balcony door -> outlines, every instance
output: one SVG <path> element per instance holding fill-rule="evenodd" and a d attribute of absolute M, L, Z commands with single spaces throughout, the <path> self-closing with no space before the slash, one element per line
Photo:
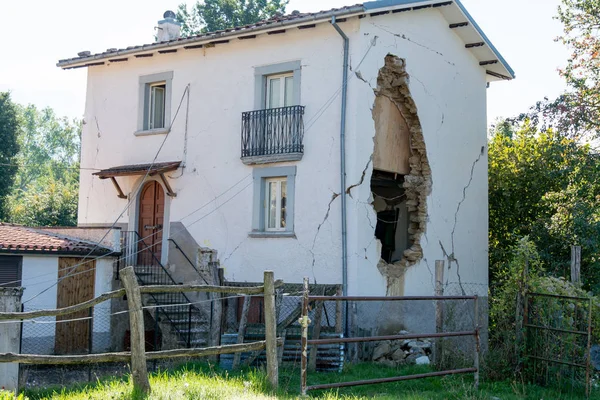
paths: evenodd
<path fill-rule="evenodd" d="M 294 86 L 293 77 L 293 73 L 288 73 L 286 74 L 273 75 L 267 77 L 266 104 L 266 109 L 285 107 L 293 105 L 293 92 Z"/>

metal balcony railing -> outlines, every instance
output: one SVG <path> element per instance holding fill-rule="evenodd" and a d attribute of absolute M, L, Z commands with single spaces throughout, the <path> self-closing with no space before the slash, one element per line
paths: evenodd
<path fill-rule="evenodd" d="M 276 155 L 294 153 L 303 153 L 303 146 L 304 124 L 303 125 L 304 106 L 290 106 L 284 107 L 245 112 L 242 113 L 242 133 L 241 148 L 242 158 L 246 157 Z"/>

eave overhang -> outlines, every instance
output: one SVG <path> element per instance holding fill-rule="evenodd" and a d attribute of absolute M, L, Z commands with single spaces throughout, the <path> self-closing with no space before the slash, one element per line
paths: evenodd
<path fill-rule="evenodd" d="M 330 22 L 333 16 L 339 23 L 349 18 L 381 15 L 406 11 L 415 11 L 432 8 L 437 9 L 447 21 L 449 28 L 465 43 L 465 47 L 471 52 L 485 70 L 489 81 L 515 79 L 515 73 L 459 0 L 377 0 L 358 5 L 298 16 L 286 16 L 280 20 L 269 20 L 246 26 L 163 42 L 129 47 L 125 49 L 111 49 L 102 53 L 61 60 L 56 65 L 64 69 L 69 69 L 96 66 L 126 61 L 131 57 L 139 58 L 152 57 L 154 53 L 163 54 L 174 53 L 181 49 L 194 49 L 211 47 L 227 43 L 233 39 L 254 39 L 257 34 L 274 34 L 285 33 L 285 29 L 297 28 L 302 29 L 311 28 L 318 24 Z"/>
<path fill-rule="evenodd" d="M 131 176 L 159 176 L 164 185 L 167 190 L 167 196 L 176 197 L 176 193 L 173 191 L 164 174 L 170 172 L 177 170 L 181 166 L 181 161 L 173 161 L 171 162 L 167 162 L 127 165 L 113 167 L 92 173 L 102 179 L 111 179 L 111 180 L 117 191 L 119 198 L 126 199 L 127 197 L 116 180 L 116 177 Z"/>

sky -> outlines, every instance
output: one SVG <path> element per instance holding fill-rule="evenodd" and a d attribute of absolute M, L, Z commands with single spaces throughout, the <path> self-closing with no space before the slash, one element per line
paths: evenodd
<path fill-rule="evenodd" d="M 34 0 L 30 1 L 3 1 L 0 10 L 3 20 L 3 34 L 0 38 L 0 91 L 10 91 L 14 101 L 23 104 L 33 104 L 41 108 L 51 106 L 58 115 L 74 118 L 83 116 L 85 103 L 86 69 L 64 71 L 55 66 L 59 59 L 74 57 L 80 51 L 100 52 L 110 48 L 118 48 L 152 42 L 156 23 L 167 9 L 175 10 L 182 0 L 107 0 L 100 1 L 78 0 Z M 567 62 L 568 50 L 554 40 L 561 32 L 561 24 L 554 19 L 560 0 L 462 0 L 462 2 L 492 42 L 516 72 L 517 79 L 509 82 L 493 82 L 488 92 L 488 124 L 500 117 L 509 117 L 527 111 L 536 101 L 557 96 L 566 86 L 556 70 Z M 361 0 L 291 0 L 286 11 L 298 10 L 302 12 L 317 11 L 356 3 Z"/>

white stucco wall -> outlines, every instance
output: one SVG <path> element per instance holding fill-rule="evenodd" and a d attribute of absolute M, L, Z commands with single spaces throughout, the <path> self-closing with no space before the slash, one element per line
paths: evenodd
<path fill-rule="evenodd" d="M 340 198 L 332 199 L 339 192 L 339 142 L 340 98 L 335 96 L 329 107 L 322 108 L 341 89 L 342 40 L 329 24 L 319 24 L 316 28 L 305 30 L 289 29 L 284 35 L 260 35 L 254 40 L 236 40 L 211 48 L 188 50 L 145 58 L 129 57 L 130 61 L 89 68 L 81 166 L 88 168 L 107 168 L 119 165 L 151 162 L 163 140 L 163 135 L 136 137 L 139 76 L 173 70 L 172 117 L 189 83 L 189 114 L 185 100 L 157 161 L 185 161 L 185 169 L 170 174 L 170 183 L 177 195 L 167 203 L 169 221 L 182 221 L 199 245 L 217 249 L 228 280 L 261 281 L 263 269 L 274 269 L 276 278 L 299 283 L 304 275 L 319 283 L 341 283 Z M 486 77 L 484 71 L 438 11 L 432 9 L 348 20 L 340 25 L 350 38 L 352 72 L 358 69 L 366 83 L 352 75 L 348 84 L 347 185 L 357 184 L 373 150 L 374 125 L 371 115 L 377 75 L 388 52 L 406 60 L 412 96 L 417 106 L 433 176 L 433 190 L 428 199 L 429 220 L 423 244 L 425 258 L 406 272 L 405 294 L 430 294 L 433 290 L 433 267 L 435 259 L 445 259 L 441 246 L 459 261 L 460 272 L 454 262 L 446 272 L 448 281 L 475 283 L 469 288 L 481 288 L 480 294 L 487 294 L 487 212 Z M 252 220 L 252 169 L 239 161 L 241 113 L 254 109 L 254 67 L 296 60 L 302 60 L 301 104 L 306 106 L 305 122 L 304 157 L 300 162 L 276 164 L 297 166 L 294 221 L 296 238 L 248 238 Z M 377 219 L 369 203 L 372 165 L 368 166 L 363 184 L 352 191 L 353 198 L 348 198 L 349 292 L 357 294 L 385 294 L 386 280 L 377 270 L 378 250 L 371 222 Z M 79 211 L 79 224 L 111 224 L 127 205 L 127 200 L 119 199 L 111 183 L 82 170 Z M 136 201 L 118 221 L 136 229 Z M 121 188 L 129 194 L 139 187 L 139 179 L 119 177 Z M 176 239 L 178 232 L 165 232 Z M 375 37 L 375 45 L 368 50 Z"/>
<path fill-rule="evenodd" d="M 434 294 L 434 260 L 446 260 L 445 280 L 448 294 L 459 294 L 461 283 L 466 293 L 487 296 L 488 244 L 486 102 L 486 73 L 458 37 L 448 30 L 447 23 L 438 11 L 427 9 L 408 13 L 392 14 L 362 20 L 360 31 L 351 39 L 353 60 L 359 59 L 365 51 L 368 41 L 377 37 L 377 45 L 372 48 L 359 69 L 366 82 L 356 79 L 350 80 L 350 119 L 348 133 L 348 185 L 358 182 L 370 156 L 367 150 L 373 148 L 374 127 L 371 117 L 377 75 L 388 53 L 406 60 L 406 68 L 410 78 L 409 88 L 416 105 L 426 144 L 429 163 L 432 170 L 432 190 L 427 202 L 428 221 L 425 235 L 421 244 L 425 255 L 422 261 L 408 269 L 405 276 L 404 295 Z M 379 294 L 386 291 L 386 282 L 376 268 L 380 250 L 369 228 L 377 216 L 369 205 L 370 187 L 364 184 L 353 190 L 353 198 L 349 198 L 349 247 L 359 250 L 349 254 L 349 292 L 361 294 Z M 364 181 L 368 183 L 373 168 L 370 164 Z M 448 263 L 447 255 L 452 255 L 458 260 L 459 270 L 456 262 Z"/>

